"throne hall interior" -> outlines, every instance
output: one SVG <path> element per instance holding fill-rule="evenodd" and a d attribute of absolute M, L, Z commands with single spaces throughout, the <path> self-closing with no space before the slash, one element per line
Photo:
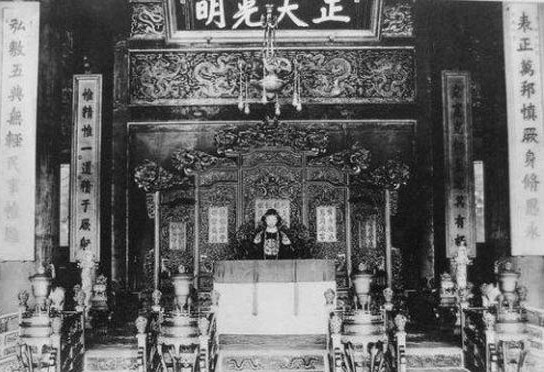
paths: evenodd
<path fill-rule="evenodd" d="M 544 105 L 544 6 L 538 3 L 477 1 L 391 0 L 42 0 L 35 1 L 0 1 L 1 19 L 0 190 L 0 371 L 269 371 L 314 370 L 318 372 L 449 371 L 544 371 L 544 209 L 539 206 Z"/>

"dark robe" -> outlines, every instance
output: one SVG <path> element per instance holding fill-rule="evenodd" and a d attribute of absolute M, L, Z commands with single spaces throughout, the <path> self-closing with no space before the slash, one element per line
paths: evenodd
<path fill-rule="evenodd" d="M 295 253 L 290 240 L 285 232 L 279 231 L 272 233 L 263 230 L 258 232 L 254 239 L 255 249 L 255 258 L 260 259 L 291 259 L 295 258 Z"/>

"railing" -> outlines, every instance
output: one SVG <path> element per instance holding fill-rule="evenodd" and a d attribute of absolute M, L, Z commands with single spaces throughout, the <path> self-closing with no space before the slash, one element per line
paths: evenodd
<path fill-rule="evenodd" d="M 406 342 L 406 334 L 404 330 L 406 318 L 400 314 L 393 318 L 392 293 L 389 289 L 384 292 L 385 301 L 381 300 L 382 305 L 379 313 L 372 312 L 369 308 L 359 309 L 346 308 L 345 304 L 338 309 L 334 291 L 329 290 L 325 292 L 325 312 L 331 314 L 328 337 L 328 364 L 331 372 L 377 372 L 406 371 L 406 362 L 404 353 Z M 158 304 L 158 299 L 153 312 L 137 320 L 139 353 L 139 372 L 162 370 L 178 372 L 213 372 L 218 361 L 218 336 L 216 330 L 216 315 L 218 296 L 212 293 L 212 305 L 209 311 L 205 313 L 179 308 L 167 314 Z"/>
<path fill-rule="evenodd" d="M 493 327 L 494 322 L 489 322 L 486 325 L 486 317 L 494 316 L 489 312 L 494 310 L 486 307 L 470 307 L 463 309 L 461 316 L 461 321 L 462 341 L 465 364 L 465 367 L 473 371 L 485 371 L 489 372 L 497 370 L 497 358 Z"/>
<path fill-rule="evenodd" d="M 63 311 L 62 314 L 63 322 L 61 331 L 60 348 L 60 370 L 63 372 L 81 371 L 83 366 L 83 359 L 85 351 L 85 325 L 84 312 L 82 311 Z"/>
<path fill-rule="evenodd" d="M 519 322 L 514 322 L 496 323 L 497 316 L 495 307 L 480 307 L 478 308 L 468 308 L 463 311 L 462 328 L 463 340 L 466 368 L 472 371 L 484 371 L 488 372 L 511 371 L 521 372 L 530 371 L 544 371 L 544 356 L 541 352 L 544 348 L 544 310 L 528 307 L 522 307 L 523 317 Z"/>
<path fill-rule="evenodd" d="M 330 338 L 331 342 L 330 356 L 331 372 L 377 372 L 406 371 L 406 362 L 404 353 L 406 340 L 406 334 L 404 330 L 406 318 L 399 314 L 393 319 L 393 307 L 391 302 L 392 294 L 391 290 L 386 290 L 386 303 L 381 307 L 380 314 L 374 314 L 368 310 L 356 309 L 352 311 L 335 311 L 330 320 Z"/>
<path fill-rule="evenodd" d="M 542 352 L 544 348 L 544 310 L 527 306 L 525 301 L 527 294 L 526 289 L 517 283 L 518 273 L 512 270 L 511 265 L 506 261 L 502 270 L 498 272 L 499 284 L 482 286 L 482 303 L 486 305 L 482 307 L 461 306 L 461 325 L 463 348 L 465 359 L 465 367 L 472 371 L 499 372 L 523 372 L 544 371 L 544 356 Z"/>
<path fill-rule="evenodd" d="M 178 309 L 171 312 L 165 312 L 164 308 L 158 305 L 160 299 L 157 299 L 152 311 L 146 315 L 139 316 L 135 323 L 138 329 L 137 339 L 138 343 L 138 372 L 155 371 L 192 372 L 206 372 L 213 370 L 217 344 L 215 328 L 215 319 L 213 308 L 209 314 L 200 314 L 196 311 L 192 312 L 189 307 L 187 311 Z M 160 293 L 156 295 L 160 297 Z"/>
<path fill-rule="evenodd" d="M 156 370 L 160 362 L 157 349 L 157 336 L 160 331 L 160 317 L 163 315 L 159 312 L 150 312 L 149 314 L 141 315 L 137 318 L 135 322 L 138 332 L 136 336 L 138 347 L 138 354 L 137 358 L 138 362 L 138 372 L 145 372 L 149 370 Z"/>
<path fill-rule="evenodd" d="M 81 371 L 85 349 L 84 338 L 84 311 L 59 311 L 52 318 L 47 314 L 39 314 L 23 315 L 19 330 L 20 335 L 19 342 L 18 358 L 25 371 L 42 370 L 61 372 Z"/>
<path fill-rule="evenodd" d="M 19 314 L 17 313 L 0 315 L 0 370 L 13 370 L 17 364 L 18 333 L 19 334 L 18 328 Z"/>

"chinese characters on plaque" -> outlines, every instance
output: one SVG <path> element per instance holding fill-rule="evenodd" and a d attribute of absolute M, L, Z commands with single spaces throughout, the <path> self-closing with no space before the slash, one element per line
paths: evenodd
<path fill-rule="evenodd" d="M 72 261 L 76 260 L 79 250 L 92 250 L 97 260 L 100 256 L 100 152 L 102 75 L 74 75 L 73 98 L 73 112 L 74 122 L 72 140 L 71 190 L 70 255 Z"/>
<path fill-rule="evenodd" d="M 475 256 L 476 252 L 475 246 L 474 185 L 472 154 L 472 134 L 470 84 L 470 75 L 465 72 L 443 71 L 442 75 L 443 95 L 445 181 L 446 203 L 446 237 L 447 257 L 453 257 L 456 253 L 458 247 L 465 243 L 470 256 Z"/>
<path fill-rule="evenodd" d="M 197 0 L 190 2 L 183 2 L 170 0 L 170 7 L 176 20 L 177 29 L 185 29 L 200 30 L 224 30 L 261 29 L 260 16 L 266 12 L 266 5 L 271 4 L 274 9 L 273 13 L 277 18 L 281 29 L 361 29 L 368 27 L 373 1 L 369 0 L 354 1 L 350 0 L 315 0 L 309 1 L 293 0 Z"/>
<path fill-rule="evenodd" d="M 317 242 L 337 242 L 336 216 L 336 206 L 320 206 L 316 208 L 317 228 Z"/>
<path fill-rule="evenodd" d="M 170 221 L 169 224 L 169 250 L 178 250 L 185 251 L 186 247 L 186 222 L 178 222 Z"/>
<path fill-rule="evenodd" d="M 287 199 L 255 199 L 255 225 L 257 226 L 262 223 L 261 219 L 264 215 L 268 209 L 275 209 L 278 213 L 282 220 L 283 225 L 290 227 L 290 201 Z"/>
<path fill-rule="evenodd" d="M 209 231 L 208 236 L 208 243 L 213 244 L 228 243 L 228 207 L 209 207 L 208 212 Z"/>
<path fill-rule="evenodd" d="M 39 41 L 39 2 L 0 2 L 0 41 L 0 68 L 1 72 L 0 81 L 1 98 L 0 109 L 0 179 L 0 261 L 5 260 L 13 261 L 34 260 L 35 217 L 36 121 Z"/>
<path fill-rule="evenodd" d="M 508 107 L 509 161 L 510 183 L 510 210 L 512 255 L 544 255 L 544 228 L 543 211 L 541 205 L 544 199 L 543 188 L 540 184 L 544 175 L 543 128 L 541 58 L 539 26 L 543 20 L 539 18 L 538 3 L 504 3 L 505 66 Z"/>

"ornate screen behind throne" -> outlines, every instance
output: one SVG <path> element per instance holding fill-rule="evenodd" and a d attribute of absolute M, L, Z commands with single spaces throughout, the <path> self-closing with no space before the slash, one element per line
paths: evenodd
<path fill-rule="evenodd" d="M 238 155 L 234 155 L 197 175 L 197 194 L 196 205 L 200 228 L 197 240 L 197 262 L 200 279 L 199 285 L 203 289 L 211 287 L 211 270 L 215 261 L 221 259 L 236 258 L 236 252 L 232 252 L 232 244 L 235 239 L 240 239 L 241 232 L 254 230 L 260 222 L 263 214 L 270 208 L 276 209 L 282 218 L 284 224 L 293 231 L 300 231 L 303 227 L 315 241 L 310 253 L 312 258 L 344 259 L 349 256 L 348 250 L 350 237 L 346 233 L 346 223 L 349 218 L 349 210 L 346 202 L 348 195 L 347 175 L 335 167 L 315 160 L 315 153 L 294 150 L 286 147 L 263 147 Z"/>
<path fill-rule="evenodd" d="M 262 216 L 269 207 L 278 210 L 290 233 L 296 232 L 295 237 L 310 235 L 309 254 L 303 257 L 336 260 L 338 285 L 339 290 L 347 287 L 347 273 L 366 256 L 380 260 L 384 255 L 383 190 L 367 186 L 368 173 L 353 171 L 368 167 L 369 152 L 357 143 L 327 139 L 335 128 L 310 125 L 301 126 L 290 124 L 266 123 L 253 126 L 228 126 L 213 130 L 214 146 L 205 147 L 205 152 L 191 146 L 169 153 L 176 171 L 190 176 L 189 186 L 181 189 L 174 187 L 161 191 L 160 221 L 160 255 L 172 273 L 181 262 L 198 276 L 199 295 L 205 295 L 212 285 L 212 274 L 214 263 L 219 260 L 244 258 L 238 249 L 242 237 L 251 245 Z M 148 257 L 145 262 L 153 262 Z"/>

